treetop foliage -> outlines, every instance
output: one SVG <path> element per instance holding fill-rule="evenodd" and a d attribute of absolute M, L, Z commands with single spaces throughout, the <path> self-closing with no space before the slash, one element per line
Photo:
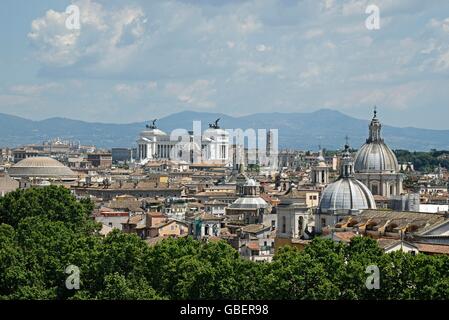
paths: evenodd
<path fill-rule="evenodd" d="M 232 247 L 223 241 L 200 242 L 190 238 L 168 239 L 150 247 L 136 235 L 126 234 L 116 230 L 104 238 L 98 234 L 98 226 L 89 218 L 93 206 L 88 200 L 78 201 L 64 188 L 49 187 L 12 192 L 0 200 L 0 299 L 103 299 L 124 300 L 147 299 L 449 299 L 449 256 L 412 255 L 399 252 L 385 255 L 373 239 L 358 237 L 354 238 L 349 245 L 334 242 L 328 239 L 316 238 L 302 251 L 288 246 L 280 249 L 271 263 L 258 263 L 242 259 Z M 380 271 L 380 289 L 368 290 L 365 284 L 368 276 L 366 270 L 369 265 L 377 265 Z M 78 266 L 80 273 L 79 290 L 69 290 L 66 286 L 67 275 L 65 271 L 68 265 Z"/>

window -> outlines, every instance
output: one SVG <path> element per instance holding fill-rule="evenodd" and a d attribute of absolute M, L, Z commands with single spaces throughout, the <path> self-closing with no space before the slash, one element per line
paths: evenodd
<path fill-rule="evenodd" d="M 301 235 L 302 235 L 302 234 L 304 227 L 304 219 L 301 215 L 298 219 L 298 234 Z"/>
<path fill-rule="evenodd" d="M 282 218 L 282 233 L 286 233 L 286 218 L 284 215 Z"/>

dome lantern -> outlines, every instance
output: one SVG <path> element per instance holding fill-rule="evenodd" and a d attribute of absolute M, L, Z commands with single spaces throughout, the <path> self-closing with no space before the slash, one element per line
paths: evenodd
<path fill-rule="evenodd" d="M 345 147 L 342 157 L 341 172 L 340 170 L 341 177 L 349 177 L 353 176 L 354 172 L 354 163 L 350 153 L 350 148 L 348 144 L 346 144 Z"/>
<path fill-rule="evenodd" d="M 381 128 L 381 124 L 377 116 L 377 111 L 375 109 L 373 118 L 369 126 L 369 137 L 364 145 L 359 150 L 355 158 L 354 167 L 355 173 L 394 173 L 398 172 L 399 165 L 396 157 L 392 150 L 386 145 L 380 134 Z"/>
<path fill-rule="evenodd" d="M 374 111 L 374 115 L 369 127 L 369 137 L 366 142 L 368 143 L 380 141 L 383 141 L 380 134 L 381 128 L 382 127 L 377 117 L 377 109 L 375 106 Z"/>

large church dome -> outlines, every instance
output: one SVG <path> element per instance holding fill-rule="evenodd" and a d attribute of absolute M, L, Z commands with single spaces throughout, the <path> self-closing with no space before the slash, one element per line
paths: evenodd
<path fill-rule="evenodd" d="M 47 157 L 30 157 L 20 161 L 9 169 L 8 172 L 11 177 L 18 178 L 26 177 L 27 178 L 45 178 L 67 180 L 73 180 L 76 178 L 76 174 L 72 170 L 53 158 Z"/>
<path fill-rule="evenodd" d="M 370 131 L 369 137 L 357 153 L 355 160 L 354 169 L 356 173 L 396 173 L 399 169 L 397 158 L 393 152 L 384 142 L 380 135 L 381 125 L 377 117 L 376 111 L 369 127 Z"/>
<path fill-rule="evenodd" d="M 375 201 L 371 192 L 363 183 L 353 177 L 353 162 L 349 152 L 349 146 L 346 146 L 342 160 L 341 173 L 340 178 L 335 182 L 327 186 L 323 192 L 320 201 L 319 209 L 321 213 L 332 213 L 336 214 L 341 213 L 348 214 L 366 209 L 375 209 L 376 207 Z"/>

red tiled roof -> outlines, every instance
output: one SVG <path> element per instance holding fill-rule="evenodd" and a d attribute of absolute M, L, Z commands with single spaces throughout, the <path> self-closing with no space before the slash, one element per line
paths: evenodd
<path fill-rule="evenodd" d="M 260 250 L 260 246 L 258 241 L 253 241 L 246 244 L 246 245 L 249 249 L 254 251 L 258 251 Z"/>
<path fill-rule="evenodd" d="M 443 254 L 449 254 L 449 245 L 425 244 L 427 243 L 415 243 L 415 244 L 418 248 L 420 252 L 426 253 Z"/>
<path fill-rule="evenodd" d="M 356 234 L 354 232 L 350 231 L 345 231 L 343 232 L 336 232 L 334 233 L 334 237 L 336 237 L 343 241 L 347 241 L 349 242 L 352 238 L 356 236 Z"/>

